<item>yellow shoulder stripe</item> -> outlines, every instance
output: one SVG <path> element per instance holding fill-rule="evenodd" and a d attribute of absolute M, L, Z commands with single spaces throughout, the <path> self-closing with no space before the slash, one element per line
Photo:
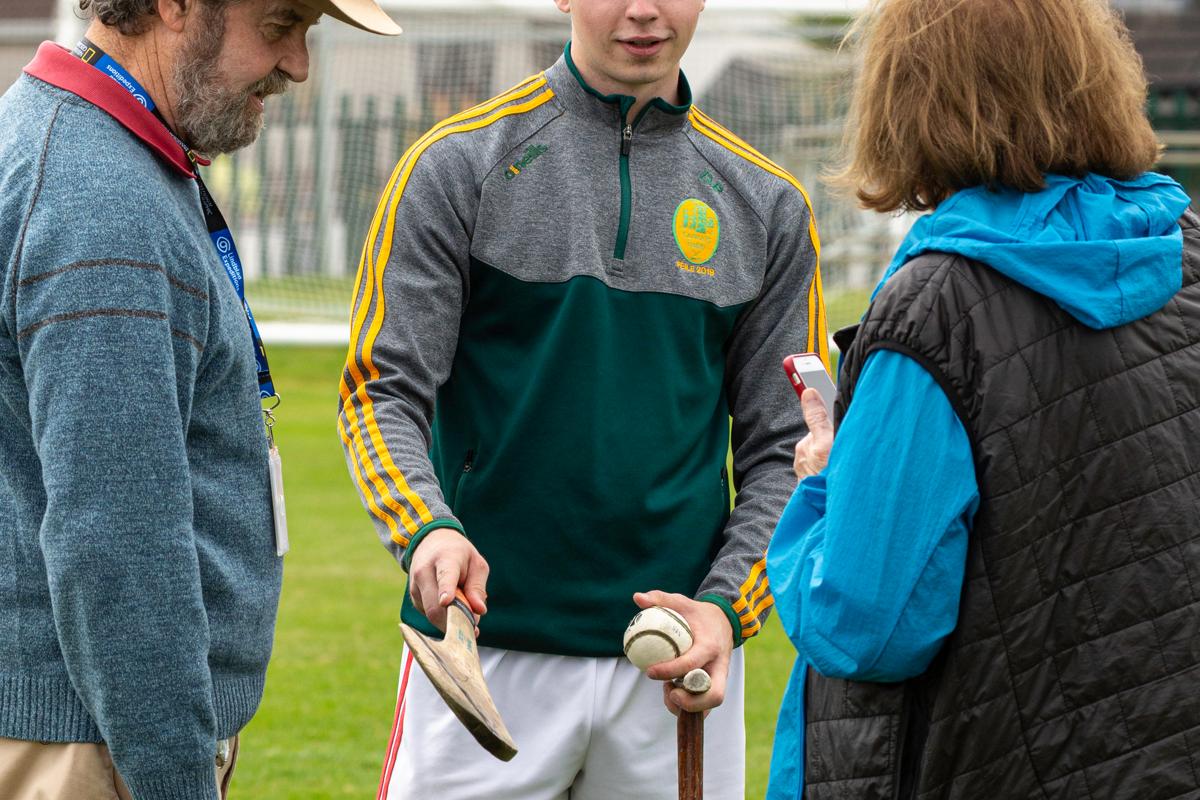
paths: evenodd
<path fill-rule="evenodd" d="M 768 172 L 786 181 L 799 191 L 803 198 L 809 213 L 809 234 L 816 258 L 816 265 L 808 297 L 807 351 L 818 353 L 831 376 L 833 371 L 828 351 L 828 338 L 824 321 L 825 312 L 820 274 L 820 243 L 810 197 L 800 182 L 784 169 L 767 158 L 693 106 L 689 113 L 689 120 L 698 132 L 735 154 Z"/>
<path fill-rule="evenodd" d="M 413 154 L 420 145 L 446 127 L 488 112 L 499 106 L 516 98 L 525 96 L 545 84 L 544 76 L 540 74 L 529 77 L 518 85 L 496 97 L 468 109 L 440 122 L 420 137 L 405 152 L 397 163 L 389 178 L 376 209 L 364 246 L 355 280 L 355 297 L 362 285 L 363 271 L 373 269 L 373 252 L 370 246 L 374 243 L 383 220 L 387 199 L 395 187 L 396 182 Z M 357 300 L 352 316 L 352 331 L 360 327 L 371 297 L 367 294 Z M 352 338 L 349 347 L 347 362 L 356 366 L 355 357 L 356 340 Z M 348 395 L 347 388 L 343 380 L 343 400 Z"/>
<path fill-rule="evenodd" d="M 691 110 L 694 116 L 709 128 L 723 138 L 736 145 L 777 170 L 786 173 L 794 184 L 803 192 L 804 191 L 790 174 L 781 166 L 756 149 L 729 129 L 717 122 L 711 117 L 694 105 Z"/>
<path fill-rule="evenodd" d="M 417 160 L 433 144 L 448 136 L 485 127 L 504 117 L 529 111 L 550 100 L 554 93 L 547 88 L 544 75 L 531 78 L 508 92 L 443 121 L 415 142 L 404 155 L 393 172 L 376 211 L 363 251 L 356 279 L 355 296 L 358 300 L 351 321 L 351 343 L 339 393 L 342 401 L 341 433 L 356 462 L 355 477 L 365 497 L 371 498 L 373 486 L 386 508 L 398 515 L 407 535 L 399 531 L 390 515 L 373 502 L 368 502 L 368 509 L 387 524 L 394 540 L 404 547 L 421 526 L 432 521 L 432 516 L 424 502 L 410 487 L 392 457 L 383 439 L 375 416 L 374 403 L 367 390 L 368 382 L 379 378 L 379 371 L 372 358 L 373 347 L 383 323 L 387 303 L 382 291 L 383 274 L 389 257 L 396 211 Z M 391 492 L 394 485 L 416 514 L 416 521 Z M 382 229 L 383 237 L 380 249 L 382 264 L 374 264 L 375 244 Z M 360 348 L 356 349 L 368 319 L 372 320 Z M 367 448 L 368 439 L 375 458 Z M 376 459 L 384 475 L 376 468 Z"/>
<path fill-rule="evenodd" d="M 433 127 L 409 147 L 398 162 L 389 179 L 372 220 L 355 280 L 356 291 L 362 287 L 364 268 L 368 273 L 374 269 L 372 246 L 377 238 L 388 204 L 388 200 L 402 174 L 435 137 L 451 126 L 488 113 L 504 104 L 529 95 L 546 85 L 545 77 L 539 74 L 531 77 L 504 93 L 446 119 Z M 352 319 L 352 336 L 360 332 L 370 304 L 373 286 L 367 284 L 368 292 L 359 301 Z M 357 339 L 352 337 L 347 362 L 351 370 L 358 366 L 355 349 Z M 348 396 L 348 392 L 343 392 L 343 400 Z M 354 375 L 360 380 L 362 375 Z"/>

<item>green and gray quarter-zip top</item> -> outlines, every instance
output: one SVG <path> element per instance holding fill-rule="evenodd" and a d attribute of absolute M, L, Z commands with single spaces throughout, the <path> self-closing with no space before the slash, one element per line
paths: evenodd
<path fill-rule="evenodd" d="M 489 612 L 481 624 L 481 645 L 527 651 L 592 656 L 620 655 L 622 632 L 635 610 L 632 593 L 658 589 L 715 602 L 728 614 L 737 642 L 758 631 L 772 604 L 763 556 L 777 518 L 796 484 L 791 467 L 793 444 L 805 433 L 800 407 L 780 367 L 786 354 L 811 351 L 827 355 L 816 233 L 807 196 L 794 178 L 691 105 L 691 91 L 681 76 L 682 106 L 655 99 L 631 119 L 632 97 L 602 95 L 589 87 L 572 64 L 569 48 L 549 70 L 434 127 L 414 143 L 395 168 L 371 225 L 354 297 L 350 354 L 343 374 L 339 428 L 352 476 L 385 544 L 405 564 L 424 534 L 440 526 L 462 530 L 490 563 Z M 406 597 L 402 618 L 427 632 L 433 630 Z M 731 513 L 726 458 L 731 438 L 737 503 Z"/>

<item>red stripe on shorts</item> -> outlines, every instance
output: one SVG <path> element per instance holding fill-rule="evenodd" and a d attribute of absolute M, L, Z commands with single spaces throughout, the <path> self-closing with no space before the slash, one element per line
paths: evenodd
<path fill-rule="evenodd" d="M 413 661 L 413 654 L 405 648 L 406 656 L 403 666 L 401 682 L 396 707 L 391 735 L 386 753 L 379 787 L 376 800 L 386 800 L 391 776 L 395 763 L 403 732 L 406 688 Z"/>

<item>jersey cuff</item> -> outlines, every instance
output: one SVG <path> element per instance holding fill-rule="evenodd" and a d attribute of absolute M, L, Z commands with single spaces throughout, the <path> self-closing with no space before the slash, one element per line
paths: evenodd
<path fill-rule="evenodd" d="M 463 526 L 457 520 L 450 518 L 444 518 L 434 520 L 424 525 L 411 537 L 400 561 L 400 565 L 404 572 L 408 573 L 413 555 L 417 546 L 428 534 L 437 529 L 446 528 L 455 530 L 466 536 Z"/>
<path fill-rule="evenodd" d="M 742 634 L 742 623 L 733 608 L 731 603 L 723 597 L 713 594 L 704 594 L 697 599 L 702 602 L 709 602 L 718 606 L 725 614 L 730 623 L 733 640 L 733 646 L 736 650 L 744 641 Z"/>

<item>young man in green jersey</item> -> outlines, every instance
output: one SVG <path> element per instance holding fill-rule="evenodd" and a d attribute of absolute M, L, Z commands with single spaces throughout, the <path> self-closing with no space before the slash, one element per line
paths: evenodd
<path fill-rule="evenodd" d="M 380 798 L 674 798 L 674 720 L 662 707 L 663 691 L 622 657 L 622 631 L 639 606 L 665 605 L 684 615 L 696 640 L 690 652 L 647 673 L 659 682 L 701 666 L 713 675 L 712 690 L 696 697 L 667 690 L 668 707 L 714 711 L 708 720 L 706 792 L 711 799 L 743 795 L 742 642 L 759 630 L 772 602 L 762 567 L 770 531 L 793 486 L 790 446 L 804 433 L 801 411 L 779 367 L 786 354 L 826 349 L 815 230 L 807 198 L 793 177 L 696 109 L 679 63 L 699 20 L 704 0 L 555 0 L 572 21 L 572 39 L 559 62 L 511 90 L 437 125 L 410 148 L 393 173 L 369 232 L 354 303 L 351 350 L 343 376 L 340 430 L 353 477 L 385 543 L 410 574 L 402 619 L 432 633 L 459 587 L 481 616 L 480 656 L 489 685 L 520 749 L 514 762 L 498 764 L 473 743 L 407 656 Z M 731 417 L 736 506 L 731 514 L 726 463 Z"/>

